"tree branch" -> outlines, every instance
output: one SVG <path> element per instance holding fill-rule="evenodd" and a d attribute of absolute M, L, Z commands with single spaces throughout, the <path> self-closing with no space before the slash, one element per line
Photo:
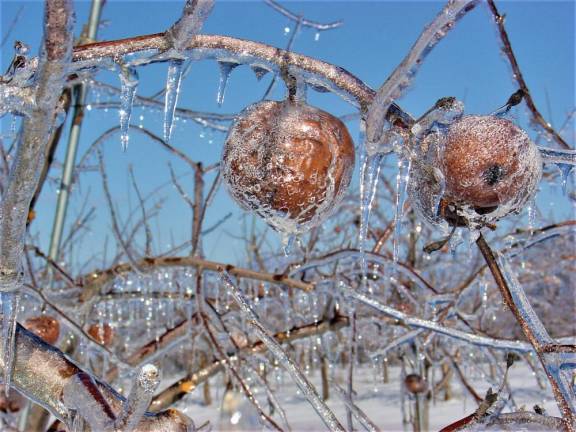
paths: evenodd
<path fill-rule="evenodd" d="M 530 92 L 522 73 L 511 45 L 505 26 L 505 16 L 500 14 L 495 4 L 494 0 L 487 0 L 490 11 L 494 17 L 503 47 L 504 54 L 506 55 L 513 71 L 514 77 L 524 94 L 524 100 L 532 115 L 533 120 L 545 130 L 563 149 L 572 149 L 567 143 L 543 117 L 537 108 L 533 100 Z"/>

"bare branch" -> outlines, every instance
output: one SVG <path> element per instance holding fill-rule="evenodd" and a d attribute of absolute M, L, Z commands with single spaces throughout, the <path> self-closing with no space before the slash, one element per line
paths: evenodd
<path fill-rule="evenodd" d="M 511 45 L 505 26 L 505 17 L 499 13 L 494 0 L 486 0 L 490 10 L 493 16 L 495 24 L 497 25 L 504 52 L 511 66 L 514 77 L 524 94 L 524 99 L 532 115 L 534 122 L 539 125 L 564 149 L 572 149 L 567 143 L 554 129 L 550 123 L 545 120 L 537 108 L 533 100 Z"/>
<path fill-rule="evenodd" d="M 300 22 L 304 26 L 313 28 L 319 31 L 331 30 L 342 26 L 343 22 L 341 20 L 329 23 L 321 23 L 300 17 L 282 6 L 274 0 L 264 0 L 266 4 L 288 18 L 296 22 Z"/>

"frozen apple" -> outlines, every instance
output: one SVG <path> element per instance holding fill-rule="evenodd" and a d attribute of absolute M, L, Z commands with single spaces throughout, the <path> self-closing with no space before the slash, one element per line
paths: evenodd
<path fill-rule="evenodd" d="M 322 222 L 341 200 L 349 185 L 355 159 L 353 142 L 344 124 L 337 118 L 328 113 L 300 102 L 286 101 L 264 101 L 250 106 L 241 113 L 229 132 L 224 148 L 221 168 L 223 177 L 234 200 L 244 208 L 254 211 L 278 231 L 297 233 Z"/>

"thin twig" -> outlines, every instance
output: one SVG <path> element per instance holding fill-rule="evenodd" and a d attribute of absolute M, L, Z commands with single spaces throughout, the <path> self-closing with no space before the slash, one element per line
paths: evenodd
<path fill-rule="evenodd" d="M 328 23 L 321 23 L 314 21 L 306 19 L 294 13 L 283 7 L 274 0 L 264 0 L 267 5 L 268 5 L 283 15 L 296 22 L 300 22 L 304 26 L 313 28 L 319 31 L 331 30 L 342 26 L 343 22 L 339 20 L 334 22 Z"/>
<path fill-rule="evenodd" d="M 563 149 L 572 149 L 567 143 L 555 130 L 550 123 L 545 120 L 537 108 L 533 100 L 511 45 L 505 26 L 505 16 L 500 14 L 495 4 L 494 0 L 487 0 L 488 5 L 498 29 L 504 52 L 511 66 L 514 77 L 524 94 L 524 100 L 532 115 L 533 120 L 545 130 Z"/>

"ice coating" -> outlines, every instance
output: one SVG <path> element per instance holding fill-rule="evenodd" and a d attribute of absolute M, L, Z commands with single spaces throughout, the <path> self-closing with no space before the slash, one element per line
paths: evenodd
<path fill-rule="evenodd" d="M 428 222 L 439 223 L 441 219 L 446 219 L 450 224 L 466 225 L 465 221 L 477 223 L 487 223 L 495 221 L 513 212 L 520 211 L 523 207 L 534 195 L 542 174 L 542 162 L 539 150 L 524 131 L 509 120 L 494 116 L 480 116 L 470 115 L 456 120 L 444 131 L 437 131 L 429 134 L 421 142 L 420 150 L 425 159 L 414 165 L 409 189 L 412 201 L 418 211 Z"/>
<path fill-rule="evenodd" d="M 250 106 L 242 112 L 228 134 L 223 153 L 221 168 L 227 187 L 235 201 L 244 208 L 254 211 L 279 232 L 293 234 L 301 233 L 325 220 L 343 197 L 350 183 L 355 158 L 353 143 L 345 126 L 340 120 L 325 112 L 302 103 L 289 101 L 265 101 Z"/>

